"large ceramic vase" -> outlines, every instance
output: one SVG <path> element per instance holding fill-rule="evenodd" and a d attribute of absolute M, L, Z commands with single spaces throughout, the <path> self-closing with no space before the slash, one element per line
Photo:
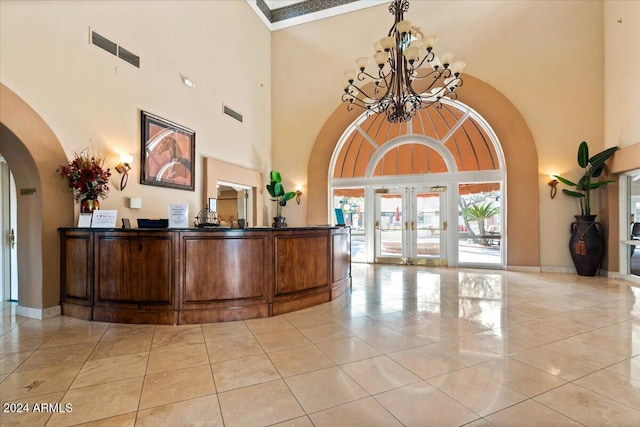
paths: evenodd
<path fill-rule="evenodd" d="M 286 221 L 285 223 L 286 218 L 284 217 L 273 217 L 274 222 L 272 223 L 273 228 L 286 228 L 287 226 Z"/>
<path fill-rule="evenodd" d="M 99 209 L 99 202 L 97 198 L 96 199 L 90 198 L 85 198 L 80 201 L 80 212 L 83 213 L 93 213 L 94 210 Z"/>
<path fill-rule="evenodd" d="M 575 215 L 576 221 L 571 224 L 571 236 L 569 244 L 570 253 L 578 274 L 582 276 L 595 276 L 603 258 L 605 242 L 602 233 L 602 227 L 600 223 L 595 221 L 596 215 Z"/>

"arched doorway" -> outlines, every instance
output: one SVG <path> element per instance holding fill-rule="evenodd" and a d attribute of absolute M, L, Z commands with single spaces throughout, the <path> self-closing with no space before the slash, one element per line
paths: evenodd
<path fill-rule="evenodd" d="M 356 261 L 457 266 L 462 265 L 504 268 L 505 248 L 502 238 L 504 234 L 505 170 L 504 156 L 496 134 L 479 114 L 462 102 L 443 100 L 441 107 L 420 110 L 411 121 L 404 123 L 389 123 L 384 116 L 363 114 L 348 127 L 336 145 L 329 168 L 331 208 L 342 210 L 352 228 L 352 259 Z"/>
<path fill-rule="evenodd" d="M 58 227 L 73 226 L 73 200 L 70 192 L 61 192 L 59 180 L 55 173 L 57 166 L 68 161 L 59 141 L 45 122 L 30 106 L 15 93 L 0 83 L 0 151 L 13 172 L 17 189 L 18 235 L 21 240 L 17 242 L 18 276 L 18 304 L 16 313 L 26 317 L 43 318 L 54 316 L 60 314 L 60 257 Z"/>
<path fill-rule="evenodd" d="M 466 75 L 464 89 L 458 93 L 458 100 L 474 110 L 489 123 L 499 140 L 504 156 L 504 173 L 508 178 L 509 185 L 500 190 L 505 193 L 503 209 L 507 213 L 504 226 L 509 232 L 504 241 L 505 261 L 507 269 L 530 271 L 540 271 L 539 236 L 539 214 L 538 193 L 546 184 L 546 177 L 539 174 L 536 148 L 533 137 L 524 119 L 518 110 L 504 95 L 488 84 L 470 75 Z M 308 168 L 308 199 L 307 222 L 311 224 L 321 224 L 331 220 L 329 208 L 332 202 L 328 180 L 332 157 L 338 141 L 357 117 L 342 104 L 329 117 L 320 131 L 310 154 Z"/>

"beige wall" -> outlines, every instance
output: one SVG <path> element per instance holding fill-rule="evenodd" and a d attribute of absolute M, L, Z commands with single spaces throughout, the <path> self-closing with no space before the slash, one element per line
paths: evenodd
<path fill-rule="evenodd" d="M 194 216 L 203 206 L 203 157 L 213 157 L 259 171 L 269 171 L 271 154 L 270 133 L 271 73 L 270 33 L 245 1 L 222 1 L 2 1 L 0 17 L 0 72 L 2 83 L 14 91 L 37 112 L 52 129 L 69 157 L 77 150 L 91 145 L 107 157 L 108 163 L 117 164 L 121 153 L 133 154 L 135 158 L 128 185 L 123 192 L 118 190 L 120 175 L 114 172 L 109 198 L 100 204 L 103 209 L 118 209 L 120 216 L 132 218 L 156 216 L 166 217 L 169 202 L 187 203 Z M 148 111 L 196 131 L 195 192 L 140 185 L 140 110 Z M 89 43 L 89 27 L 140 56 L 141 68 L 137 69 Z M 223 102 L 244 115 L 243 124 L 221 113 Z M 125 204 L 129 197 L 142 197 L 142 210 L 130 210 Z M 197 84 L 192 90 L 182 84 L 181 75 L 187 76 Z"/>
<path fill-rule="evenodd" d="M 640 40 L 640 2 L 620 1 L 606 1 L 604 5 L 605 77 L 605 147 L 616 146 L 622 148 L 615 155 L 611 164 L 611 171 L 616 174 L 640 169 L 640 82 L 638 78 L 640 74 L 640 55 L 638 55 L 638 40 Z M 609 186 L 602 196 L 607 202 L 606 207 L 601 213 L 609 218 L 608 250 L 605 267 L 610 271 L 618 271 L 620 246 L 618 230 L 620 226 L 618 213 L 620 204 L 617 183 Z"/>
<path fill-rule="evenodd" d="M 634 1 L 613 1 L 609 0 L 604 3 L 605 81 L 605 146 L 612 146 L 616 145 L 622 148 L 640 143 L 640 79 L 640 54 L 638 54 L 638 40 L 640 40 L 640 2 Z M 640 158 L 636 158 L 635 167 L 640 167 Z"/>
<path fill-rule="evenodd" d="M 65 156 L 59 141 L 41 117 L 11 90 L 0 83 L 0 151 L 13 171 L 18 192 L 17 201 L 18 218 L 17 223 L 19 240 L 17 244 L 18 266 L 18 294 L 20 306 L 38 310 L 59 305 L 60 291 L 60 259 L 58 227 L 73 226 L 72 198 L 70 193 L 60 193 L 55 170 L 59 163 L 65 161 Z M 20 189 L 35 189 L 35 194 L 23 195 Z"/>
<path fill-rule="evenodd" d="M 555 173 L 576 176 L 575 153 L 580 140 L 588 140 L 595 150 L 603 147 L 603 5 L 596 1 L 456 1 L 455 13 L 451 13 L 451 2 L 413 1 L 406 16 L 426 33 L 439 35 L 437 51 L 455 50 L 456 57 L 468 63 L 465 72 L 489 84 L 506 96 L 523 116 L 535 140 L 538 174 L 537 191 L 524 193 L 522 198 L 539 198 L 539 211 L 531 214 L 541 218 L 539 240 L 540 264 L 551 269 L 573 269 L 568 249 L 569 225 L 577 208 L 574 200 L 560 195 L 553 200 L 549 199 L 548 174 Z M 272 48 L 273 102 L 273 166 L 291 180 L 305 182 L 310 173 L 305 162 L 322 127 L 338 105 L 341 94 L 342 71 L 354 67 L 355 57 L 372 54 L 372 42 L 384 36 L 393 21 L 385 5 L 278 31 L 273 34 Z M 303 209 L 287 215 L 289 224 L 303 224 L 315 215 L 303 199 Z"/>

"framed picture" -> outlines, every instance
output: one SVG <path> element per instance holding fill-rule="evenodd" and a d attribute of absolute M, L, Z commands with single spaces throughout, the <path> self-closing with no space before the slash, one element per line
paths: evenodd
<path fill-rule="evenodd" d="M 208 201 L 208 209 L 213 212 L 217 212 L 217 198 L 209 198 Z"/>
<path fill-rule="evenodd" d="M 195 132 L 189 129 L 147 112 L 141 111 L 141 184 L 173 188 L 194 191 L 195 169 Z"/>

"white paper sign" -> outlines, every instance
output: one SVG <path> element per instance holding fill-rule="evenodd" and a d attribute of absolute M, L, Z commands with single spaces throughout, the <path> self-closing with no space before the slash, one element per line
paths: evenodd
<path fill-rule="evenodd" d="M 92 218 L 92 214 L 90 213 L 80 213 L 80 214 L 77 227 L 80 228 L 90 228 L 91 226 Z"/>
<path fill-rule="evenodd" d="M 91 224 L 91 228 L 116 228 L 117 210 L 96 210 L 93 212 L 93 216 Z"/>
<path fill-rule="evenodd" d="M 188 228 L 188 204 L 169 204 L 169 221 L 168 228 Z"/>

